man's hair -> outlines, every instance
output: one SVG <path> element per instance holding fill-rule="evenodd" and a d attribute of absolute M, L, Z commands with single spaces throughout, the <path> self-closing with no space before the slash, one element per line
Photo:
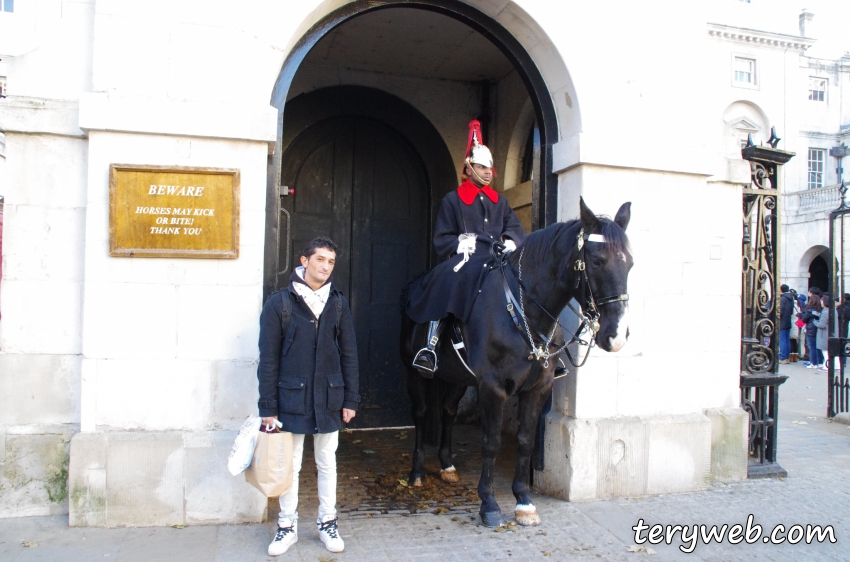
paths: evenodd
<path fill-rule="evenodd" d="M 809 292 L 814 295 L 820 297 L 824 294 L 823 293 L 818 287 L 811 287 L 810 289 L 809 287 Z"/>
<path fill-rule="evenodd" d="M 780 287 L 780 289 L 782 293 L 786 293 L 789 292 L 790 289 L 788 285 L 786 284 L 782 284 Z"/>
<path fill-rule="evenodd" d="M 309 242 L 302 253 L 302 255 L 308 259 L 320 248 L 324 248 L 332 251 L 336 254 L 339 255 L 338 247 L 330 238 L 318 237 Z"/>

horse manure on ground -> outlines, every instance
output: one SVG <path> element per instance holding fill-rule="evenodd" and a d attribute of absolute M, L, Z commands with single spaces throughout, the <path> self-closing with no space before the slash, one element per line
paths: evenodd
<path fill-rule="evenodd" d="M 419 510 L 430 510 L 436 514 L 443 514 L 452 512 L 452 508 L 467 506 L 477 509 L 480 501 L 476 490 L 469 488 L 468 484 L 445 482 L 438 477 L 430 475 L 425 476 L 422 487 L 414 487 L 409 485 L 407 481 L 407 471 L 402 469 L 389 471 L 376 477 L 374 483 L 366 489 L 371 501 L 379 501 L 390 510 L 406 509 L 413 513 Z"/>

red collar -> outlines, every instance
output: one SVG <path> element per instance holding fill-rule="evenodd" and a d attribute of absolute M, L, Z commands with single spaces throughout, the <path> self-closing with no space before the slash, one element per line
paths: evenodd
<path fill-rule="evenodd" d="M 460 198 L 466 205 L 471 205 L 474 201 L 477 194 L 483 193 L 494 203 L 498 203 L 498 193 L 488 186 L 479 189 L 479 188 L 468 179 L 456 189 Z"/>

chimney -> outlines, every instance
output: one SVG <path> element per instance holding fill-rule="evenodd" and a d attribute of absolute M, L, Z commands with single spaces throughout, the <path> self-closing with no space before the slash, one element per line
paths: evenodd
<path fill-rule="evenodd" d="M 801 37 L 810 37 L 810 35 L 813 30 L 812 21 L 814 17 L 814 14 L 806 11 L 804 8 L 802 12 L 799 16 L 799 29 Z M 807 35 L 807 28 L 809 33 Z"/>

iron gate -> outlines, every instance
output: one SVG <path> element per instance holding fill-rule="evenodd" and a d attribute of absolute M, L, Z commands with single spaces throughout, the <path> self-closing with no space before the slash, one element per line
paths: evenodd
<path fill-rule="evenodd" d="M 751 184 L 743 189 L 741 372 L 740 382 L 742 407 L 750 415 L 748 477 L 782 477 L 788 473 L 777 464 L 777 450 L 779 387 L 788 377 L 778 374 L 779 346 L 778 330 L 779 310 L 779 209 L 781 185 L 780 175 L 781 167 L 795 155 L 775 148 L 779 140 L 772 128 L 768 147 L 754 145 L 750 137 L 741 157 L 750 162 L 751 172 Z"/>

